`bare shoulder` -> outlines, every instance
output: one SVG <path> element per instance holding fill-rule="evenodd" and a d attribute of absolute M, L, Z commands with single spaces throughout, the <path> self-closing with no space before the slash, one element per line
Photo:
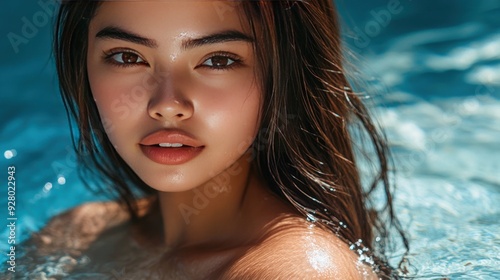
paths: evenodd
<path fill-rule="evenodd" d="M 128 213 L 116 202 L 90 202 L 74 208 L 52 218 L 46 226 L 39 232 L 34 234 L 29 242 L 34 243 L 38 249 L 38 253 L 44 255 L 63 250 L 70 254 L 83 251 L 104 231 L 125 222 L 129 219 Z"/>
<path fill-rule="evenodd" d="M 294 218 L 294 221 L 287 221 L 284 226 L 279 226 L 274 230 L 260 243 L 243 254 L 231 267 L 225 274 L 227 279 L 378 279 L 372 270 L 359 263 L 357 257 L 340 238 L 329 232 L 318 227 L 310 225 L 301 218 Z"/>

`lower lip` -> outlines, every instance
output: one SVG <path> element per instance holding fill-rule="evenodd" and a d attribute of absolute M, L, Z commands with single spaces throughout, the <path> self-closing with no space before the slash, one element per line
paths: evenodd
<path fill-rule="evenodd" d="M 140 145 L 143 152 L 148 158 L 157 163 L 167 165 L 176 165 L 185 163 L 189 161 L 194 158 L 202 151 L 203 147 L 189 147 L 171 148 L 167 148 L 156 146 L 148 146 Z"/>

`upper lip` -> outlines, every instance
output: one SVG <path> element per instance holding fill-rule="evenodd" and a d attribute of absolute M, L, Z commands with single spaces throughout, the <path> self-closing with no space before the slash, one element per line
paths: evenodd
<path fill-rule="evenodd" d="M 179 143 L 185 145 L 183 146 L 199 147 L 203 146 L 202 143 L 193 136 L 186 132 L 178 129 L 163 129 L 154 132 L 148 135 L 141 140 L 139 144 L 147 146 L 153 145 L 157 145 L 161 143 Z"/>

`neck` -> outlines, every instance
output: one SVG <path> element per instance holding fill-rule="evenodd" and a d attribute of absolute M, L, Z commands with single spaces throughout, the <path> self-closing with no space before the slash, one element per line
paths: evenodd
<path fill-rule="evenodd" d="M 174 193 L 160 192 L 159 199 L 163 223 L 165 245 L 171 248 L 177 248 L 198 245 L 203 245 L 222 243 L 235 233 L 240 225 L 243 205 L 247 191 L 254 182 L 254 175 L 246 158 L 242 157 L 230 167 L 204 184 L 190 191 Z"/>

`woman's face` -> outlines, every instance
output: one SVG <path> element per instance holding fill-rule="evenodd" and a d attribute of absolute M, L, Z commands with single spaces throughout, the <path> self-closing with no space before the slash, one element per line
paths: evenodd
<path fill-rule="evenodd" d="M 259 123 L 261 92 L 255 74 L 255 62 L 253 50 L 253 39 L 243 25 L 235 5 L 225 1 L 184 1 L 107 1 L 102 3 L 90 23 L 87 65 L 90 85 L 102 121 L 110 140 L 120 155 L 145 183 L 160 191 L 185 191 L 201 185 L 222 172 L 240 158 L 248 149 L 256 135 Z"/>

